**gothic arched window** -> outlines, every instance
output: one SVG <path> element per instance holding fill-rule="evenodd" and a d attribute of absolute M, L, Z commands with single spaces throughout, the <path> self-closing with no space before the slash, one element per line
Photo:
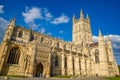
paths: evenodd
<path fill-rule="evenodd" d="M 82 29 L 85 29 L 85 24 L 83 22 L 82 27 Z"/>
<path fill-rule="evenodd" d="M 66 44 L 65 43 L 63 47 L 64 47 L 65 50 L 66 48 Z"/>
<path fill-rule="evenodd" d="M 67 67 L 67 56 L 65 56 L 65 61 L 64 64 L 65 62 L 64 66 Z"/>
<path fill-rule="evenodd" d="M 42 44 L 43 41 L 43 37 L 42 36 L 40 40 Z"/>
<path fill-rule="evenodd" d="M 33 41 L 34 40 L 34 36 L 33 33 L 30 37 L 29 41 Z"/>
<path fill-rule="evenodd" d="M 73 63 L 73 70 L 75 67 L 74 62 L 74 58 L 72 59 Z"/>
<path fill-rule="evenodd" d="M 7 63 L 14 64 L 18 64 L 20 55 L 20 51 L 19 48 L 14 48 L 10 51 L 9 56 L 7 62 Z"/>
<path fill-rule="evenodd" d="M 58 56 L 55 56 L 55 65 L 57 68 L 58 64 Z"/>
<path fill-rule="evenodd" d="M 95 63 L 99 63 L 99 52 L 97 48 L 95 51 Z"/>
<path fill-rule="evenodd" d="M 19 31 L 18 37 L 22 38 L 23 34 L 23 32 L 21 31 Z"/>
<path fill-rule="evenodd" d="M 59 48 L 59 42 L 58 42 L 56 47 Z"/>

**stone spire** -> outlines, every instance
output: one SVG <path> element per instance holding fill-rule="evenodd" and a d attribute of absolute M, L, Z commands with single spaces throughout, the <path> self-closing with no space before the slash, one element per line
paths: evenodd
<path fill-rule="evenodd" d="M 32 29 L 32 23 L 30 26 L 30 29 Z"/>
<path fill-rule="evenodd" d="M 107 33 L 107 40 L 110 41 L 111 41 L 109 35 Z"/>
<path fill-rule="evenodd" d="M 112 48 L 112 44 L 109 36 L 107 33 L 107 44 L 109 48 Z"/>
<path fill-rule="evenodd" d="M 89 17 L 88 12 L 86 18 L 87 20 Z"/>
<path fill-rule="evenodd" d="M 99 28 L 99 36 L 102 36 L 101 30 Z"/>
<path fill-rule="evenodd" d="M 84 19 L 84 15 L 82 9 L 81 10 L 80 15 L 80 19 Z"/>
<path fill-rule="evenodd" d="M 103 38 L 102 33 L 100 29 L 99 30 L 99 34 L 98 39 L 99 45 L 105 45 L 104 36 Z"/>
<path fill-rule="evenodd" d="M 29 41 L 31 41 L 35 38 L 34 37 L 32 30 L 32 23 L 30 26 L 30 34 Z"/>
<path fill-rule="evenodd" d="M 16 23 L 16 17 L 13 17 L 15 18 L 11 19 L 9 24 L 10 26 L 14 26 Z"/>
<path fill-rule="evenodd" d="M 73 16 L 73 24 L 76 20 L 75 14 L 74 13 Z"/>
<path fill-rule="evenodd" d="M 86 20 L 90 22 L 90 19 L 88 14 L 87 13 Z"/>

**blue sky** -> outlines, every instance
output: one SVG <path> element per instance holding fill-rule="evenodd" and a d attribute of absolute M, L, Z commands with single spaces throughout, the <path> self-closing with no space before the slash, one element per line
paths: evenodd
<path fill-rule="evenodd" d="M 120 29 L 119 31 L 120 23 L 120 0 L 0 0 L 0 41 L 2 40 L 3 34 L 4 33 L 8 23 L 10 19 L 14 17 L 16 14 L 17 21 L 16 25 L 17 24 L 29 29 L 29 27 L 32 23 L 33 29 L 33 30 L 55 37 L 62 39 L 63 39 L 66 41 L 71 41 L 72 39 L 72 17 L 74 13 L 77 19 L 78 18 L 79 18 L 81 8 L 83 10 L 84 16 L 85 18 L 87 14 L 87 12 L 90 17 L 91 27 L 93 35 L 93 41 L 97 41 L 98 33 L 98 28 L 100 28 L 106 40 L 106 36 L 108 32 L 113 44 L 114 53 L 117 58 L 117 61 L 120 65 L 120 57 L 119 59 L 120 53 Z"/>

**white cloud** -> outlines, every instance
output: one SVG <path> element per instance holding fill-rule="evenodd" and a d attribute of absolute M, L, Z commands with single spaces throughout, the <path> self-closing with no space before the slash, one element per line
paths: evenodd
<path fill-rule="evenodd" d="M 119 45 L 115 43 L 120 43 L 120 35 L 116 35 L 110 34 L 109 36 L 113 44 L 113 48 L 120 48 L 120 46 L 117 46 Z M 93 36 L 93 41 L 97 42 L 98 40 L 98 36 Z M 107 41 L 107 39 L 108 35 L 104 35 L 106 36 L 103 36 L 105 41 Z"/>
<path fill-rule="evenodd" d="M 8 21 L 5 19 L 1 17 L 0 18 L 0 43 L 2 41 L 5 31 L 8 25 Z"/>
<path fill-rule="evenodd" d="M 34 7 L 30 9 L 27 7 L 26 8 L 25 12 L 22 12 L 22 14 L 25 18 L 24 19 L 26 23 L 33 22 L 34 22 L 35 19 L 42 19 L 43 18 L 41 13 L 41 9 L 37 7 Z"/>
<path fill-rule="evenodd" d="M 28 7 L 26 7 L 25 10 L 25 12 L 22 12 L 22 14 L 25 18 L 24 19 L 26 23 L 33 22 L 34 22 L 35 19 L 38 19 L 41 20 L 39 19 L 43 20 L 47 20 L 47 21 L 51 20 L 53 16 L 52 15 L 48 10 L 47 8 L 43 8 L 33 7 L 31 9 Z"/>
<path fill-rule="evenodd" d="M 5 30 L 8 24 L 8 21 L 5 19 L 1 17 L 0 18 L 0 29 L 1 27 L 4 31 Z"/>
<path fill-rule="evenodd" d="M 45 19 L 49 21 L 50 20 L 51 20 L 53 16 L 52 17 L 51 12 L 50 14 L 49 12 L 45 14 Z"/>
<path fill-rule="evenodd" d="M 68 23 L 69 19 L 69 17 L 63 14 L 60 16 L 56 18 L 54 18 L 54 17 L 49 11 L 47 8 L 43 8 L 33 7 L 32 8 L 26 7 L 25 10 L 25 12 L 22 12 L 23 18 L 24 16 L 24 20 L 27 24 L 30 23 L 34 23 L 35 25 L 35 20 L 43 20 L 48 21 L 53 24 L 57 24 Z"/>
<path fill-rule="evenodd" d="M 63 40 L 63 37 L 58 37 L 58 39 Z"/>
<path fill-rule="evenodd" d="M 113 34 L 109 35 L 110 39 L 115 42 L 120 42 L 120 35 L 111 35 Z"/>
<path fill-rule="evenodd" d="M 63 23 L 68 23 L 69 21 L 69 17 L 63 14 L 59 17 L 58 18 L 54 18 L 54 20 L 50 22 L 53 24 L 57 24 L 55 25 Z"/>
<path fill-rule="evenodd" d="M 43 28 L 41 28 L 40 32 L 43 33 L 45 33 L 45 29 Z"/>
<path fill-rule="evenodd" d="M 93 41 L 96 42 L 98 41 L 98 36 L 92 36 Z"/>
<path fill-rule="evenodd" d="M 49 32 L 46 34 L 51 35 L 53 35 Z"/>
<path fill-rule="evenodd" d="M 32 29 L 35 30 L 39 28 L 40 24 L 38 24 L 32 23 Z"/>
<path fill-rule="evenodd" d="M 113 48 L 118 49 L 120 49 L 120 45 L 119 45 L 115 43 L 113 43 Z"/>
<path fill-rule="evenodd" d="M 60 34 L 64 33 L 64 31 L 60 30 L 59 32 Z"/>
<path fill-rule="evenodd" d="M 111 40 L 112 44 L 115 57 L 120 56 L 120 35 L 116 35 L 110 34 L 109 36 Z M 93 36 L 93 41 L 97 42 L 98 40 L 98 36 Z M 105 41 L 107 41 L 107 35 L 105 35 L 104 38 Z"/>
<path fill-rule="evenodd" d="M 0 5 L 0 13 L 4 13 L 3 8 L 5 7 L 2 5 Z"/>

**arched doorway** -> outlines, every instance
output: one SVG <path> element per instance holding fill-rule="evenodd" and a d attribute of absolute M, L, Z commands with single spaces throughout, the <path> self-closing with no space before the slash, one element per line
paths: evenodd
<path fill-rule="evenodd" d="M 39 63 L 36 67 L 36 77 L 38 77 L 42 76 L 43 72 L 43 67 L 42 63 Z"/>

